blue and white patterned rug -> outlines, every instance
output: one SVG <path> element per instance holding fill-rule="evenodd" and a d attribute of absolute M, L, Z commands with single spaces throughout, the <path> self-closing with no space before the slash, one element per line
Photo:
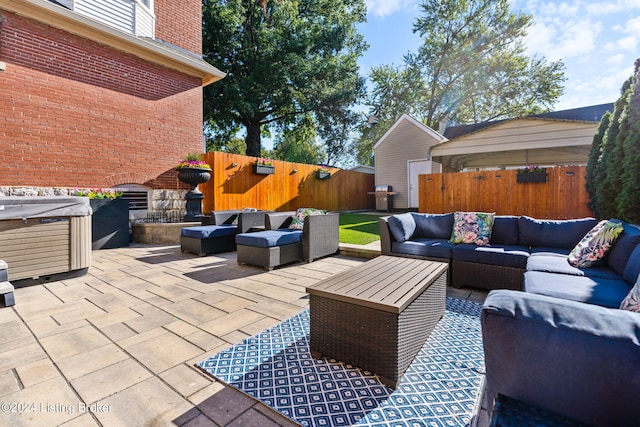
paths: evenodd
<path fill-rule="evenodd" d="M 309 314 L 306 310 L 198 364 L 198 366 L 218 379 L 261 401 L 285 416 L 304 426 L 314 427 L 319 426 L 464 426 L 471 423 L 484 373 L 484 361 L 479 317 L 481 305 L 473 302 L 447 298 L 445 314 L 406 372 L 396 390 L 386 387 L 371 373 L 331 359 L 314 360 L 311 356 L 308 343 L 309 327 Z"/>

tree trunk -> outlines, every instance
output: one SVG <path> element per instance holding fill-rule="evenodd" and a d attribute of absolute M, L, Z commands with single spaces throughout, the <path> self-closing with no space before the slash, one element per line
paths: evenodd
<path fill-rule="evenodd" d="M 246 147 L 246 155 L 248 156 L 261 157 L 261 127 L 259 123 L 250 123 L 245 125 L 247 130 L 247 134 L 245 139 Z"/>

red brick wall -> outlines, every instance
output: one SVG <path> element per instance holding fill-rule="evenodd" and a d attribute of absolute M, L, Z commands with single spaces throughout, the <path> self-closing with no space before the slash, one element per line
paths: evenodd
<path fill-rule="evenodd" d="M 134 56 L 5 11 L 0 10 L 0 60 L 6 63 L 6 71 L 0 73 L 0 186 L 30 186 L 79 187 L 110 186 L 127 183 L 136 183 L 158 188 L 182 188 L 173 169 L 185 152 L 202 150 L 202 90 L 199 79 L 141 60 Z"/>
<path fill-rule="evenodd" d="M 202 0 L 155 0 L 154 4 L 155 8 L 156 23 L 155 34 L 156 38 L 163 40 L 198 54 L 202 53 Z"/>

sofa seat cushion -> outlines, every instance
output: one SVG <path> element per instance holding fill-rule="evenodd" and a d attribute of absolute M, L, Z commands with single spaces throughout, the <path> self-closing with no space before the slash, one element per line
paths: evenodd
<path fill-rule="evenodd" d="M 454 219 L 454 213 L 440 214 L 432 214 L 410 213 L 414 219 L 415 227 L 414 237 L 424 237 L 434 239 L 449 239 L 451 236 Z"/>
<path fill-rule="evenodd" d="M 531 256 L 540 256 L 538 255 L 546 256 L 550 255 L 562 257 L 566 259 L 572 249 L 562 248 L 538 247 L 530 248 L 530 252 Z"/>
<path fill-rule="evenodd" d="M 302 231 L 289 229 L 279 229 L 275 230 L 269 230 L 250 233 L 242 233 L 236 235 L 236 244 L 241 245 L 265 248 L 293 244 L 302 242 Z"/>
<path fill-rule="evenodd" d="M 521 216 L 518 223 L 519 229 L 519 244 L 524 246 L 533 247 L 545 247 L 573 249 L 577 244 L 598 222 L 595 218 L 588 218 L 568 220 L 546 220 L 536 219 L 525 216 Z"/>
<path fill-rule="evenodd" d="M 450 259 L 452 250 L 455 245 L 451 243 L 446 239 L 420 238 L 417 238 L 403 242 L 392 242 L 392 252 L 398 254 L 412 255 L 425 257 L 429 257 Z"/>
<path fill-rule="evenodd" d="M 551 254 L 552 255 L 539 255 L 531 256 L 528 261 L 526 267 L 527 271 L 536 271 L 587 277 L 615 280 L 625 280 L 621 276 L 604 264 L 587 268 L 580 268 L 572 266 L 568 261 L 567 257 L 562 257 Z"/>
<path fill-rule="evenodd" d="M 526 247 L 514 245 L 502 245 L 480 246 L 469 244 L 458 244 L 453 248 L 452 255 L 452 259 L 458 261 L 478 263 L 508 267 L 520 268 L 525 269 L 529 253 Z"/>
<path fill-rule="evenodd" d="M 181 229 L 181 237 L 189 237 L 199 239 L 215 238 L 225 236 L 230 236 L 235 235 L 238 231 L 238 227 L 234 225 L 206 225 L 208 226 L 203 226 L 185 227 Z"/>
<path fill-rule="evenodd" d="M 535 294 L 545 295 L 558 298 L 598 305 L 611 308 L 618 308 L 623 300 L 628 294 L 631 288 L 630 284 L 623 280 L 615 280 L 551 273 L 536 271 L 527 271 L 524 275 L 524 291 Z"/>

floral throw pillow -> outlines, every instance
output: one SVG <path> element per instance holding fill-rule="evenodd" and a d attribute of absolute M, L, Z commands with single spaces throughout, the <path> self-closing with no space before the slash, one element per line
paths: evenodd
<path fill-rule="evenodd" d="M 246 208 L 242 208 L 241 213 L 250 212 L 257 212 L 258 210 L 257 208 L 249 207 L 244 207 Z M 239 215 L 236 215 L 236 216 L 232 222 L 232 225 L 238 225 Z"/>
<path fill-rule="evenodd" d="M 320 210 L 313 208 L 299 208 L 296 212 L 290 225 L 289 224 L 289 229 L 299 230 L 303 230 L 304 220 L 306 216 L 315 215 L 321 215 L 326 214 L 327 210 Z"/>
<path fill-rule="evenodd" d="M 454 221 L 452 234 L 450 240 L 451 243 L 466 243 L 475 244 L 479 246 L 488 246 L 490 242 L 490 238 L 495 217 L 495 213 L 469 212 L 454 212 Z"/>
<path fill-rule="evenodd" d="M 604 257 L 623 231 L 623 224 L 619 223 L 615 223 L 607 220 L 603 220 L 593 227 L 572 250 L 568 257 L 568 261 L 573 267 L 585 268 L 593 266 L 598 261 L 604 258 Z"/>
<path fill-rule="evenodd" d="M 622 302 L 620 306 L 620 309 L 636 312 L 640 312 L 640 276 L 634 286 L 629 293 Z"/>

